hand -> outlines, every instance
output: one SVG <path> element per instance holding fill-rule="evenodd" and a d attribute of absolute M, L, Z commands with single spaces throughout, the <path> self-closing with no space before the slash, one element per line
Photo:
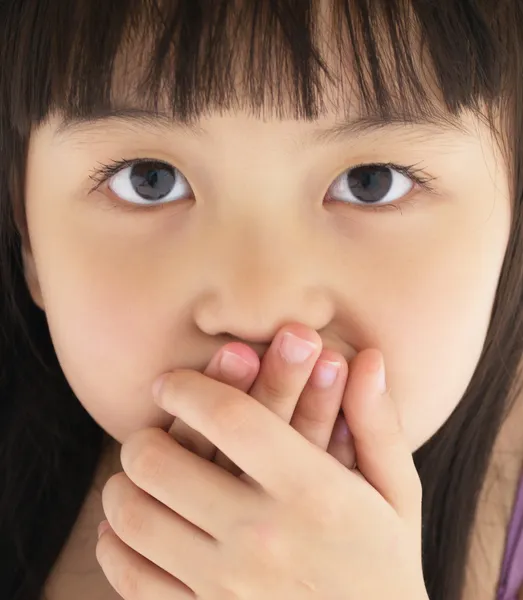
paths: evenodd
<path fill-rule="evenodd" d="M 166 377 L 156 401 L 163 409 L 180 418 L 223 451 L 256 485 L 235 476 L 184 448 L 159 428 L 137 431 L 123 444 L 121 458 L 124 471 L 110 478 L 103 490 L 102 501 L 109 527 L 97 543 L 97 558 L 108 580 L 124 599 L 198 600 L 314 600 L 384 600 L 427 600 L 421 564 L 421 486 L 394 402 L 380 387 L 381 353 L 365 349 L 351 363 L 351 372 L 342 403 L 354 439 L 360 473 L 348 470 L 249 395 L 194 371 L 177 371 Z"/>
<path fill-rule="evenodd" d="M 228 344 L 219 349 L 212 358 L 204 372 L 207 376 L 245 392 L 276 414 L 312 443 L 325 450 L 348 468 L 355 468 L 355 455 L 354 446 L 343 415 L 340 411 L 342 398 L 347 378 L 347 363 L 342 355 L 331 350 L 322 349 L 322 338 L 313 330 L 299 324 L 291 324 L 283 327 L 277 332 L 270 347 L 263 357 L 261 365 L 256 353 L 246 345 L 238 343 Z M 168 433 L 182 445 L 196 454 L 221 466 L 238 477 L 242 471 L 206 438 L 190 427 L 179 418 L 175 419 Z M 291 362 L 282 356 L 280 346 L 287 333 L 311 343 L 311 355 L 302 362 Z M 322 386 L 321 372 L 326 368 L 338 367 L 338 375 L 333 385 L 326 387 Z M 223 370 L 221 360 L 225 353 L 229 354 L 229 362 Z"/>

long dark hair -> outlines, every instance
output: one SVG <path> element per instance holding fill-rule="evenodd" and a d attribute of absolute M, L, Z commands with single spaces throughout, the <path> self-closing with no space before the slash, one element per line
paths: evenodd
<path fill-rule="evenodd" d="M 309 0 L 253 0 L 249 2 L 209 0 L 0 0 L 0 325 L 0 583 L 5 600 L 37 600 L 77 518 L 108 438 L 75 398 L 56 359 L 44 314 L 34 305 L 28 293 L 22 269 L 21 248 L 26 237 L 24 190 L 26 160 L 31 130 L 53 113 L 84 118 L 126 101 L 153 108 L 164 101 L 179 120 L 191 121 L 206 112 L 241 108 L 260 116 L 266 110 L 283 118 L 314 119 L 322 112 L 325 86 L 333 84 L 344 95 L 357 94 L 363 113 L 407 121 L 441 113 L 451 118 L 466 108 L 487 120 L 509 163 L 513 203 L 512 229 L 482 356 L 466 393 L 450 418 L 414 456 L 424 488 L 423 564 L 430 600 L 459 600 L 462 591 L 468 548 L 475 512 L 495 440 L 517 394 L 518 368 L 523 352 L 523 3 L 511 0 L 333 0 L 328 18 L 332 31 L 327 48 L 342 69 L 331 71 L 318 32 L 320 3 Z M 139 65 L 130 80 L 115 81 L 114 73 L 125 73 L 125 52 L 140 46 Z M 441 109 L 428 91 L 429 75 L 440 96 Z"/>

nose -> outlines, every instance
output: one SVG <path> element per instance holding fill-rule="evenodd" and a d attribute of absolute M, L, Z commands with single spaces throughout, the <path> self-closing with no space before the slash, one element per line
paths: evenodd
<path fill-rule="evenodd" d="M 193 318 L 197 327 L 207 335 L 232 337 L 237 340 L 252 344 L 269 344 L 282 326 L 291 322 L 299 322 L 317 331 L 326 327 L 333 317 L 334 307 L 327 286 L 321 280 L 323 272 L 318 263 L 318 258 L 309 244 L 276 237 L 273 231 L 273 236 L 265 241 L 253 236 L 225 244 L 218 253 L 208 253 L 205 271 L 207 282 L 203 287 L 194 306 Z"/>

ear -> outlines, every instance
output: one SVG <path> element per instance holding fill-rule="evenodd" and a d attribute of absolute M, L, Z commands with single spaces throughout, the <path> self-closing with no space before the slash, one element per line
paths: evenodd
<path fill-rule="evenodd" d="M 45 311 L 44 304 L 34 258 L 31 250 L 25 242 L 22 246 L 22 255 L 24 274 L 27 286 L 34 303 L 41 309 Z"/>

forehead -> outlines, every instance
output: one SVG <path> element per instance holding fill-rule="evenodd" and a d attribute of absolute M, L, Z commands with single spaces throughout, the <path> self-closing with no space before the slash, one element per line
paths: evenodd
<path fill-rule="evenodd" d="M 264 138 L 273 142 L 278 139 L 303 148 L 333 143 L 375 138 L 383 133 L 398 142 L 418 144 L 432 140 L 436 143 L 444 143 L 458 135 L 470 135 L 476 121 L 473 115 L 466 114 L 456 117 L 435 114 L 407 122 L 379 116 L 361 116 L 356 113 L 346 116 L 335 113 L 324 115 L 314 121 L 266 119 L 255 119 L 251 115 L 239 112 L 216 115 L 211 114 L 189 123 L 180 122 L 167 112 L 158 112 L 132 107 L 97 112 L 84 118 L 55 115 L 47 121 L 55 143 L 73 141 L 105 142 L 110 138 L 135 138 L 139 136 L 169 136 L 174 133 L 188 135 L 203 142 L 221 139 L 240 140 L 246 137 L 253 142 L 255 136 L 258 141 Z"/>
<path fill-rule="evenodd" d="M 192 46 L 184 44 L 183 33 L 174 27 L 168 40 L 159 39 L 146 20 L 134 34 L 121 44 L 112 66 L 107 99 L 95 102 L 81 110 L 58 110 L 57 133 L 61 136 L 107 124 L 132 124 L 143 129 L 181 128 L 195 135 L 205 134 L 204 123 L 216 116 L 227 118 L 237 116 L 267 120 L 292 121 L 314 141 L 323 142 L 409 124 L 435 132 L 464 132 L 461 115 L 449 112 L 438 90 L 432 69 L 424 65 L 418 28 L 412 23 L 409 30 L 411 78 L 421 93 L 415 94 L 398 79 L 391 77 L 397 52 L 388 36 L 385 22 L 375 18 L 374 47 L 359 53 L 354 52 L 362 42 L 352 38 L 350 23 L 340 24 L 340 3 L 312 2 L 313 11 L 295 32 L 303 48 L 282 39 L 285 22 L 275 23 L 275 14 L 262 29 L 259 18 L 244 9 L 227 13 L 219 30 L 226 36 L 211 38 L 205 28 L 193 24 Z M 373 77 L 368 68 L 374 59 L 380 66 L 379 78 Z M 250 38 L 245 36 L 249 22 L 252 26 Z"/>
<path fill-rule="evenodd" d="M 66 66 L 55 60 L 54 107 L 65 114 L 80 116 L 115 109 L 134 108 L 171 115 L 175 120 L 188 123 L 209 114 L 242 112 L 261 118 L 312 120 L 335 115 L 336 120 L 346 120 L 354 115 L 409 120 L 446 112 L 429 58 L 421 45 L 420 27 L 409 13 L 408 4 L 400 1 L 393 17 L 376 2 L 372 11 L 360 10 L 349 2 L 339 0 L 295 4 L 291 11 L 280 2 L 262 3 L 239 2 L 207 4 L 205 10 L 189 10 L 189 2 L 163 2 L 161 15 L 146 10 L 147 3 L 137 3 L 139 14 L 133 15 L 123 13 L 116 29 L 111 28 L 111 14 L 100 20 L 112 42 L 100 48 L 100 32 L 90 37 L 80 30 L 76 35 L 81 42 L 69 49 L 70 58 Z M 395 37 L 402 33 L 400 46 Z"/>
<path fill-rule="evenodd" d="M 64 129 L 83 123 L 102 122 L 106 115 L 131 117 L 135 124 L 182 126 L 196 131 L 205 119 L 218 115 L 245 114 L 253 118 L 306 122 L 328 121 L 332 129 L 373 129 L 384 124 L 436 124 L 441 130 L 460 122 L 463 110 L 479 113 L 482 98 L 491 97 L 496 85 L 489 60 L 496 61 L 496 52 L 489 52 L 488 31 L 471 31 L 463 45 L 430 10 L 404 0 L 312 0 L 290 6 L 287 0 L 255 3 L 244 1 L 196 3 L 192 0 L 120 0 L 117 5 L 101 0 L 79 3 L 50 0 L 59 28 L 45 27 L 37 17 L 24 19 L 26 32 L 20 40 L 38 39 L 49 54 L 49 60 L 34 62 L 34 46 L 16 48 L 27 68 L 13 79 L 20 82 L 10 108 L 13 122 L 29 122 L 34 129 L 51 115 L 59 114 Z M 447 15 L 454 28 L 466 28 L 465 16 L 451 4 Z"/>

